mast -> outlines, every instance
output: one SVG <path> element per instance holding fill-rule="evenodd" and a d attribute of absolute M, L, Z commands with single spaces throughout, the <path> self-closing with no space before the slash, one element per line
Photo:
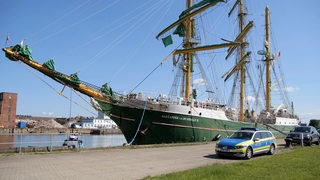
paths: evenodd
<path fill-rule="evenodd" d="M 266 32 L 265 46 L 266 50 L 265 58 L 266 64 L 266 111 L 269 112 L 270 112 L 271 106 L 271 86 L 270 69 L 270 63 L 272 59 L 271 60 L 270 53 L 270 39 L 269 18 L 269 9 L 267 6 L 265 9 L 265 20 L 266 28 L 265 26 Z"/>
<path fill-rule="evenodd" d="M 175 55 L 179 54 L 179 56 L 182 55 L 183 59 L 183 64 L 182 71 L 183 73 L 181 91 L 182 96 L 184 96 L 185 100 L 190 102 L 191 90 L 191 77 L 193 62 L 193 57 L 195 52 L 201 51 L 205 51 L 223 48 L 229 48 L 228 52 L 231 54 L 241 43 L 238 39 L 243 39 L 253 25 L 253 22 L 249 23 L 239 35 L 235 41 L 224 40 L 228 42 L 226 43 L 218 44 L 202 46 L 196 46 L 199 44 L 196 42 L 194 42 L 193 36 L 195 35 L 194 28 L 193 17 L 211 7 L 215 5 L 219 2 L 225 2 L 225 0 L 204 0 L 197 3 L 193 5 L 193 0 L 186 0 L 186 10 L 181 13 L 178 20 L 173 23 L 159 33 L 155 38 L 158 38 L 170 30 L 177 26 L 176 32 L 181 25 L 183 30 L 183 35 L 174 32 L 173 34 L 179 34 L 180 37 L 184 36 L 183 43 L 183 48 L 175 50 L 172 54 Z M 242 41 L 244 45 L 247 43 Z"/>
<path fill-rule="evenodd" d="M 184 70 L 186 74 L 185 78 L 185 97 L 187 101 L 190 101 L 190 90 L 191 82 L 190 84 L 191 79 L 191 75 L 192 57 L 192 53 L 188 52 L 186 54 L 185 52 L 186 63 L 186 67 Z M 192 37 L 192 17 L 188 17 L 186 23 L 186 39 L 184 43 L 184 48 L 186 48 L 187 49 L 192 47 L 191 41 Z M 191 7 L 192 7 L 192 0 L 187 0 L 187 9 Z"/>
<path fill-rule="evenodd" d="M 244 122 L 244 115 L 245 107 L 244 109 L 245 102 L 244 104 L 245 96 L 245 64 L 249 61 L 246 61 L 247 57 L 249 56 L 251 52 L 249 52 L 245 53 L 245 48 L 248 44 L 245 40 L 246 35 L 252 27 L 253 25 L 253 21 L 250 21 L 245 27 L 245 17 L 246 13 L 244 11 L 242 0 L 237 0 L 228 15 L 230 16 L 238 4 L 239 6 L 239 15 L 238 13 L 239 21 L 239 27 L 240 33 L 236 39 L 236 40 L 240 45 L 239 49 L 238 50 L 240 59 L 238 60 L 237 61 L 235 66 L 231 72 L 230 72 L 225 80 L 226 81 L 234 72 L 239 71 L 240 71 L 240 102 L 239 113 L 240 115 L 239 120 L 243 122 Z M 228 54 L 225 59 L 229 58 L 236 48 L 237 47 L 233 47 L 228 49 Z"/>
<path fill-rule="evenodd" d="M 240 68 L 240 75 L 241 79 L 240 80 L 240 121 L 244 121 L 244 104 L 245 91 L 244 87 L 245 83 L 245 66 L 244 68 L 245 63 L 243 63 Z M 242 0 L 240 0 L 239 5 L 239 22 L 240 32 L 242 32 L 244 28 L 245 14 L 243 10 L 243 7 Z M 240 47 L 240 57 L 244 57 L 245 51 L 245 46 L 242 44 Z M 244 41 L 244 39 L 240 39 L 242 40 L 239 42 L 243 43 Z"/>

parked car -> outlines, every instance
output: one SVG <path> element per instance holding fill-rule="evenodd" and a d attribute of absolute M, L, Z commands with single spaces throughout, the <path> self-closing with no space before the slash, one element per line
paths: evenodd
<path fill-rule="evenodd" d="M 316 143 L 318 145 L 320 144 L 320 140 L 319 136 L 320 136 L 319 132 L 312 126 L 298 126 L 300 127 L 295 127 L 286 137 L 285 139 L 287 147 L 288 146 L 289 146 L 293 143 L 302 144 L 302 143 L 310 146 L 314 143 Z"/>
<path fill-rule="evenodd" d="M 276 140 L 273 134 L 269 131 L 254 129 L 250 129 L 242 128 L 245 130 L 239 130 L 235 132 L 229 137 L 225 138 L 220 141 L 219 140 L 216 144 L 215 150 L 218 156 L 230 156 L 243 157 L 247 159 L 249 159 L 253 157 L 253 155 L 264 153 L 269 153 L 267 154 L 273 155 L 274 154 L 277 147 Z"/>

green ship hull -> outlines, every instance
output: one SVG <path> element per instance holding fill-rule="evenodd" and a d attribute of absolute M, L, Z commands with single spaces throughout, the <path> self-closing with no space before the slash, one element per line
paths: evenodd
<path fill-rule="evenodd" d="M 285 137 L 283 133 L 287 133 L 296 126 L 267 125 L 258 123 L 243 122 L 210 118 L 162 111 L 157 111 L 148 109 L 125 107 L 121 105 L 115 105 L 107 104 L 103 102 L 99 102 L 100 107 L 105 114 L 109 115 L 112 120 L 117 124 L 124 135 L 128 143 L 137 144 L 150 144 L 173 143 L 200 142 L 207 142 L 211 141 L 219 134 L 223 137 L 230 136 L 234 131 L 238 130 L 242 127 L 256 127 L 259 129 L 268 129 L 272 131 L 276 137 Z"/>

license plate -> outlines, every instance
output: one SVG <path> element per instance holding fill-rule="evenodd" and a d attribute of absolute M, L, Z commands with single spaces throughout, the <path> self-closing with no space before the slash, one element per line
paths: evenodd
<path fill-rule="evenodd" d="M 219 150 L 222 152 L 230 152 L 230 149 L 229 151 L 227 147 L 223 147 Z"/>

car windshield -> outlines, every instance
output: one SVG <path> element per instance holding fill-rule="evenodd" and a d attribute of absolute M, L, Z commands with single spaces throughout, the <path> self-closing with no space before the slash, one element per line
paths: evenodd
<path fill-rule="evenodd" d="M 233 133 L 230 137 L 232 139 L 247 139 L 248 140 L 252 138 L 253 134 L 252 132 L 237 132 Z"/>
<path fill-rule="evenodd" d="M 310 127 L 296 127 L 293 132 L 297 132 L 308 133 L 310 132 Z"/>

